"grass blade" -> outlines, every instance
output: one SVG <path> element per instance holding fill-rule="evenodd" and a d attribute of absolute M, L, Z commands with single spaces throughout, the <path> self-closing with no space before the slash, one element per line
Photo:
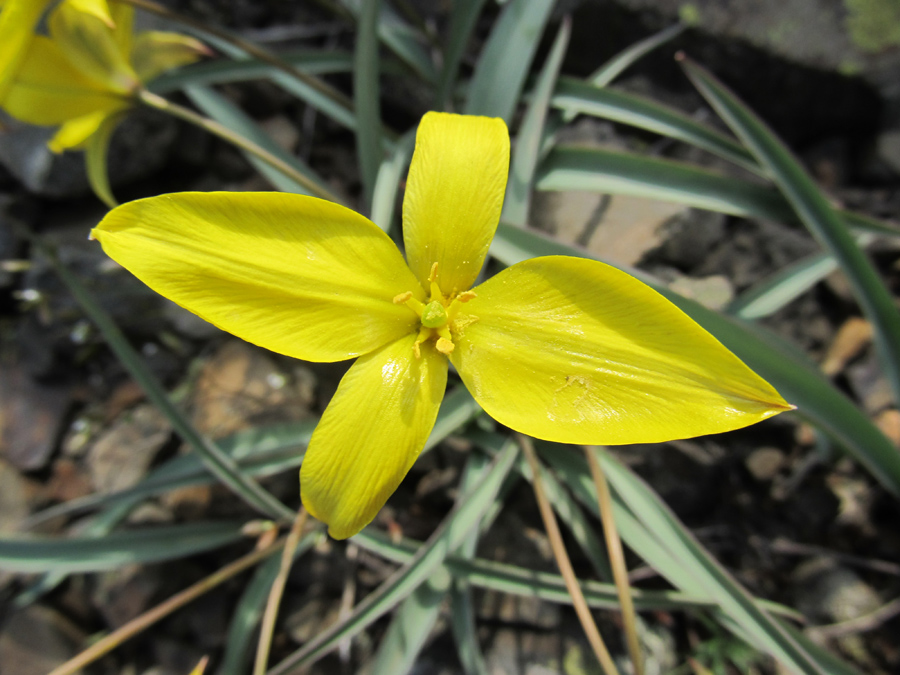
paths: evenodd
<path fill-rule="evenodd" d="M 468 675 L 488 675 L 488 668 L 479 644 L 475 616 L 475 611 L 470 584 L 464 579 L 457 578 L 452 580 L 449 596 L 451 615 L 451 626 L 458 655 L 464 671 Z M 477 529 L 473 531 L 457 549 L 456 555 L 465 560 L 470 560 L 474 558 L 480 536 L 490 525 L 504 501 L 504 484 L 496 495 L 494 507 L 486 512 Z M 465 468 L 459 486 L 460 495 L 466 495 L 475 487 L 489 468 L 489 458 L 485 453 L 472 452 L 467 459 Z"/>
<path fill-rule="evenodd" d="M 575 78 L 561 77 L 558 82 L 550 104 L 569 115 L 587 114 L 636 127 L 687 143 L 708 151 L 759 174 L 761 170 L 751 154 L 738 143 L 724 134 L 695 120 L 681 112 L 652 100 L 611 88 L 598 88 Z"/>
<path fill-rule="evenodd" d="M 779 310 L 801 295 L 839 267 L 835 257 L 827 253 L 819 252 L 808 256 L 785 267 L 775 274 L 750 287 L 733 300 L 726 309 L 727 313 L 732 314 L 744 319 L 758 319 L 769 315 Z M 873 239 L 871 235 L 864 233 L 856 236 L 861 246 L 865 246 Z"/>
<path fill-rule="evenodd" d="M 173 11 L 151 0 L 121 0 L 178 24 L 230 57 L 237 60 L 247 60 L 254 59 L 265 62 L 280 71 L 274 79 L 290 91 L 298 92 L 298 96 L 337 121 L 354 123 L 351 104 L 347 97 L 321 80 L 298 69 L 280 59 L 272 53 L 223 29 L 211 26 L 207 23 Z"/>
<path fill-rule="evenodd" d="M 309 166 L 277 144 L 247 115 L 227 99 L 208 87 L 197 85 L 189 85 L 184 88 L 184 92 L 195 105 L 211 118 L 261 147 L 292 168 L 307 179 L 307 184 L 300 183 L 249 152 L 241 151 L 245 158 L 275 187 L 281 191 L 320 197 L 331 194 L 330 188 Z"/>
<path fill-rule="evenodd" d="M 900 315 L 889 292 L 870 261 L 854 240 L 844 223 L 822 194 L 800 163 L 766 125 L 733 94 L 704 69 L 688 60 L 683 60 L 682 65 L 697 88 L 773 177 L 777 185 L 808 229 L 835 257 L 854 290 L 855 295 L 863 311 L 875 329 L 875 342 L 885 367 L 887 377 L 893 388 L 895 402 L 900 402 Z"/>
<path fill-rule="evenodd" d="M 207 86 L 267 79 L 272 79 L 275 73 L 283 72 L 266 62 L 253 58 L 239 60 L 223 59 L 199 62 L 162 75 L 147 85 L 154 92 L 161 95 L 173 93 L 188 85 L 203 85 Z M 353 65 L 352 54 L 340 51 L 298 50 L 279 54 L 282 60 L 303 73 L 311 75 L 320 75 L 351 72 Z"/>
<path fill-rule="evenodd" d="M 465 581 L 475 587 L 525 597 L 533 597 L 567 606 L 572 603 L 561 576 L 554 573 L 533 570 L 510 564 L 492 561 L 481 558 L 467 559 L 451 554 L 444 563 L 455 578 Z M 717 608 L 714 601 L 680 591 L 633 589 L 635 606 L 642 611 L 667 610 L 711 610 Z M 401 564 L 407 564 L 424 543 L 405 538 L 396 543 L 388 534 L 370 528 L 354 539 L 361 547 L 386 559 Z M 580 584 L 590 606 L 597 609 L 619 609 L 615 585 L 589 580 L 582 580 Z M 763 600 L 757 601 L 769 611 L 793 620 L 802 620 L 802 615 L 787 607 Z M 585 501 L 591 498 L 586 494 Z"/>
<path fill-rule="evenodd" d="M 242 531 L 243 523 L 206 522 L 111 533 L 101 538 L 94 537 L 52 538 L 47 537 L 17 538 L 7 537 L 0 539 L 0 569 L 21 573 L 60 572 L 72 573 L 114 569 L 131 563 L 148 563 L 181 558 L 229 544 L 244 538 Z"/>
<path fill-rule="evenodd" d="M 553 149 L 539 168 L 536 189 L 550 191 L 584 190 L 594 192 L 630 195 L 674 202 L 732 215 L 755 217 L 789 223 L 800 222 L 787 200 L 775 189 L 701 169 L 681 162 L 595 148 L 561 146 Z M 843 211 L 839 213 L 855 231 L 900 237 L 900 226 Z"/>
<path fill-rule="evenodd" d="M 380 112 L 378 21 L 382 0 L 371 0 L 363 3 L 359 13 L 358 30 L 354 55 L 354 108 L 357 120 L 357 148 L 364 201 L 367 207 L 371 207 L 375 185 L 382 160 L 382 152 L 380 136 L 381 123 Z"/>
<path fill-rule="evenodd" d="M 95 301 L 92 295 L 69 269 L 59 261 L 55 253 L 33 235 L 27 237 L 40 249 L 80 306 L 97 327 L 114 353 L 131 376 L 142 388 L 151 402 L 158 407 L 171 423 L 173 428 L 204 460 L 211 472 L 230 489 L 250 505 L 274 519 L 292 519 L 293 512 L 252 479 L 243 474 L 233 459 L 227 456 L 217 445 L 194 429 L 184 414 L 175 406 L 162 385 L 130 344 L 108 313 Z"/>
<path fill-rule="evenodd" d="M 510 124 L 535 52 L 554 3 L 549 0 L 509 0 L 504 7 L 479 58 L 469 90 L 464 113 L 500 117 Z"/>
<path fill-rule="evenodd" d="M 486 0 L 458 0 L 453 3 L 452 13 L 450 18 L 447 41 L 443 54 L 443 65 L 438 80 L 437 89 L 436 110 L 447 110 L 451 100 L 451 96 L 457 77 L 458 70 L 473 30 Z"/>
<path fill-rule="evenodd" d="M 444 567 L 439 567 L 404 600 L 400 604 L 377 651 L 372 669 L 373 675 L 395 675 L 409 672 L 436 623 L 441 611 L 441 603 L 451 586 L 451 576 Z"/>
<path fill-rule="evenodd" d="M 495 497 L 515 458 L 516 446 L 510 443 L 494 462 L 488 473 L 467 498 L 458 504 L 408 564 L 399 570 L 359 604 L 348 619 L 325 630 L 270 671 L 268 675 L 283 675 L 302 665 L 312 662 L 337 646 L 341 640 L 352 637 L 396 605 L 411 593 L 441 565 L 449 553 L 461 544 L 494 502 Z"/>
<path fill-rule="evenodd" d="M 775 386 L 786 399 L 799 407 L 798 413 L 828 434 L 875 477 L 890 492 L 900 496 L 900 457 L 893 445 L 884 435 L 849 399 L 840 392 L 816 369 L 799 360 L 772 334 L 739 320 L 719 314 L 673 292 L 644 274 L 624 269 L 654 288 L 711 333 L 763 377 Z M 585 251 L 549 239 L 533 232 L 501 224 L 491 250 L 493 256 L 508 265 L 542 255 L 568 255 L 596 258 Z"/>
<path fill-rule="evenodd" d="M 382 4 L 376 16 L 377 37 L 411 70 L 420 78 L 426 82 L 433 83 L 437 78 L 435 67 L 421 42 L 419 33 L 412 27 L 387 3 L 378 3 Z M 364 14 L 368 10 L 372 0 L 341 0 L 342 4 L 362 23 Z"/>
<path fill-rule="evenodd" d="M 537 166 L 550 99 L 568 44 L 571 32 L 571 19 L 567 16 L 561 24 L 553 45 L 537 81 L 532 98 L 517 136 L 513 154 L 504 202 L 502 219 L 506 222 L 525 228 L 528 219 L 534 176 Z"/>
<path fill-rule="evenodd" d="M 601 453 L 598 458 L 608 479 L 611 488 L 628 507 L 663 544 L 673 558 L 680 560 L 692 570 L 696 580 L 719 605 L 722 611 L 739 625 L 751 636 L 756 647 L 765 651 L 792 670 L 813 675 L 825 675 L 828 671 L 788 633 L 785 628 L 758 605 L 755 601 L 721 565 L 713 559 L 661 500 L 637 477 L 608 453 Z"/>
<path fill-rule="evenodd" d="M 379 168 L 376 180 L 372 199 L 371 220 L 386 232 L 390 233 L 394 220 L 398 192 L 401 181 L 405 178 L 414 148 L 416 129 L 411 129 L 399 140 L 391 154 L 383 160 Z"/>
<path fill-rule="evenodd" d="M 597 87 L 604 87 L 611 83 L 618 75 L 645 55 L 681 34 L 687 27 L 683 24 L 675 24 L 630 46 L 605 63 L 587 78 L 591 84 Z"/>

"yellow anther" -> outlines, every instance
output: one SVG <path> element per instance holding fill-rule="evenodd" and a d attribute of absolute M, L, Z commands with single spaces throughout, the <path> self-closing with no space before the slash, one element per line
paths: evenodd
<path fill-rule="evenodd" d="M 429 282 L 435 282 L 437 278 L 438 270 L 438 262 L 434 262 L 431 268 L 430 273 L 428 279 Z"/>
<path fill-rule="evenodd" d="M 393 304 L 404 304 L 413 297 L 412 292 L 407 291 L 407 292 L 399 294 L 393 298 Z"/>
<path fill-rule="evenodd" d="M 413 346 L 413 349 L 416 360 L 421 358 L 420 342 L 416 341 Z"/>
<path fill-rule="evenodd" d="M 465 303 L 477 297 L 476 293 L 472 291 L 466 291 L 459 294 L 455 299 L 461 303 Z"/>
<path fill-rule="evenodd" d="M 454 351 L 455 347 L 453 342 L 441 336 L 437 341 L 435 346 L 438 351 L 443 354 L 448 356 Z"/>

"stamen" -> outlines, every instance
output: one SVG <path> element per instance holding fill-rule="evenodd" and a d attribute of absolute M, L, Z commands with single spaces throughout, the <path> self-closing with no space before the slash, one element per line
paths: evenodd
<path fill-rule="evenodd" d="M 405 304 L 408 300 L 412 298 L 413 296 L 412 292 L 408 291 L 407 292 L 399 294 L 393 298 L 393 304 Z"/>
<path fill-rule="evenodd" d="M 434 262 L 431 268 L 430 273 L 428 279 L 429 282 L 435 282 L 437 278 L 438 268 L 438 262 Z"/>
<path fill-rule="evenodd" d="M 455 299 L 462 303 L 465 303 L 477 297 L 476 293 L 472 291 L 466 291 L 459 294 Z"/>
<path fill-rule="evenodd" d="M 437 341 L 435 346 L 438 351 L 443 354 L 448 356 L 454 351 L 455 347 L 453 342 L 441 336 Z"/>

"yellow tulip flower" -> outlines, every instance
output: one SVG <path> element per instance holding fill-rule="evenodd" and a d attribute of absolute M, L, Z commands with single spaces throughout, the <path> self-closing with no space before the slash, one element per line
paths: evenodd
<path fill-rule="evenodd" d="M 135 104 L 135 93 L 147 82 L 168 69 L 195 61 L 208 50 L 200 43 L 189 37 L 157 32 L 132 33 L 134 11 L 131 6 L 104 0 L 62 0 L 50 13 L 47 21 L 49 36 L 29 34 L 24 48 L 17 42 L 15 57 L 7 47 L 0 47 L 0 59 L 6 58 L 17 65 L 4 73 L 13 78 L 7 85 L 4 97 L 0 79 L 0 105 L 14 118 L 31 124 L 61 127 L 49 144 L 55 152 L 84 147 L 88 140 L 101 133 L 108 139 L 111 128 L 123 112 Z M 6 0 L 0 15 L 0 40 L 6 22 L 18 41 L 26 39 L 39 16 L 47 2 L 32 0 Z"/>
<path fill-rule="evenodd" d="M 34 29 L 51 0 L 0 0 L 0 103 L 1 105 L 18 71 L 19 66 L 26 54 L 34 36 Z"/>
<path fill-rule="evenodd" d="M 356 357 L 314 431 L 300 473 L 302 501 L 313 516 L 327 523 L 334 538 L 350 537 L 370 522 L 412 466 L 433 427 L 452 363 L 477 402 L 500 423 L 537 438 L 575 444 L 620 444 L 657 442 L 741 428 L 791 408 L 778 393 L 703 329 L 645 284 L 614 268 L 592 260 L 555 256 L 524 260 L 474 287 L 499 220 L 508 172 L 509 137 L 503 120 L 428 112 L 419 127 L 403 205 L 403 230 L 408 266 L 390 238 L 368 219 L 342 206 L 316 198 L 280 193 L 181 193 L 135 201 L 113 210 L 92 232 L 107 253 L 152 288 L 223 329 L 275 352 L 311 361 L 330 362 Z"/>

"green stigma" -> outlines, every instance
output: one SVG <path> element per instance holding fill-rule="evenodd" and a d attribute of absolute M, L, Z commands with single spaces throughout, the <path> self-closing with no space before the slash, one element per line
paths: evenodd
<path fill-rule="evenodd" d="M 448 318 L 446 310 L 442 303 L 438 301 L 432 301 L 427 304 L 424 309 L 421 316 L 421 323 L 424 327 L 431 328 L 439 328 L 447 324 Z"/>

